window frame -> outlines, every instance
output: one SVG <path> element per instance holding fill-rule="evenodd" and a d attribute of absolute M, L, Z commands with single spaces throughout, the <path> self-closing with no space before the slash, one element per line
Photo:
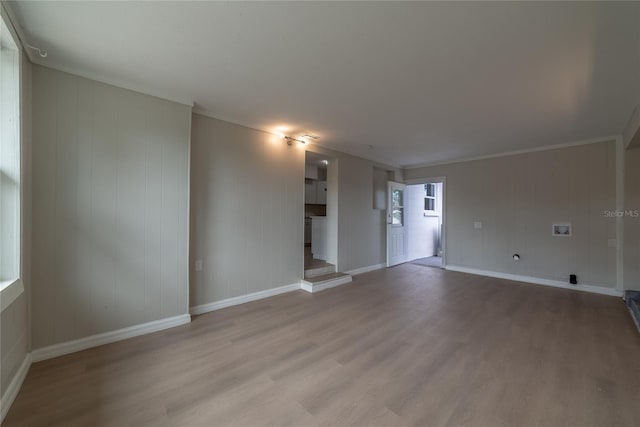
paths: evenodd
<path fill-rule="evenodd" d="M 438 187 L 437 183 L 424 183 L 424 216 L 437 216 L 438 214 L 437 198 L 438 192 Z M 427 200 L 433 200 L 433 210 L 427 209 Z M 427 188 L 432 185 L 433 191 L 433 196 L 429 196 Z"/>
<path fill-rule="evenodd" d="M 22 115 L 23 103 L 23 87 L 22 70 L 23 52 L 20 41 L 8 16 L 4 5 L 2 3 L 0 17 L 0 32 L 2 39 L 0 43 L 0 49 L 6 49 L 15 50 L 15 56 L 13 60 L 16 78 L 15 85 L 11 85 L 11 91 L 15 91 L 16 104 L 11 109 L 16 121 L 12 125 L 15 136 L 13 140 L 15 144 L 15 154 L 17 158 L 15 162 L 15 169 L 12 174 L 16 178 L 15 225 L 15 243 L 14 247 L 15 253 L 14 265 L 10 276 L 0 272 L 0 313 L 8 307 L 24 292 L 23 277 L 23 200 L 23 157 L 23 119 Z M 1 62 L 5 58 L 0 58 Z"/>

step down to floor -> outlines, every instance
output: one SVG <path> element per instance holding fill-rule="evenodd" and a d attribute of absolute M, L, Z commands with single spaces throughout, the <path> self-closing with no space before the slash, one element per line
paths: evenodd
<path fill-rule="evenodd" d="M 332 273 L 336 273 L 336 269 L 335 265 L 326 263 L 328 264 L 321 267 L 313 268 L 308 269 L 304 271 L 304 275 L 305 279 L 315 277 Z"/>
<path fill-rule="evenodd" d="M 337 272 L 339 273 L 331 273 L 308 278 L 305 278 L 301 283 L 301 288 L 306 291 L 312 293 L 317 292 L 337 286 L 352 282 L 352 276 L 348 274 Z"/>

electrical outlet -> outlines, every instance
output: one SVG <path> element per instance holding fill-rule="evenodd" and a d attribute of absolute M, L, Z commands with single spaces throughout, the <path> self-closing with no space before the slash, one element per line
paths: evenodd
<path fill-rule="evenodd" d="M 203 261 L 201 260 L 196 260 L 195 263 L 195 271 L 197 271 L 198 272 L 203 270 Z"/>
<path fill-rule="evenodd" d="M 482 223 L 483 222 L 478 221 L 474 222 L 474 229 L 482 229 Z"/>

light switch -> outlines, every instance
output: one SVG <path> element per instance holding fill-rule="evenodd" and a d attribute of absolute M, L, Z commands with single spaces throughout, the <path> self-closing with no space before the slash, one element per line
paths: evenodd
<path fill-rule="evenodd" d="M 477 221 L 475 222 L 474 223 L 474 229 L 481 229 L 482 227 L 482 222 Z"/>
<path fill-rule="evenodd" d="M 198 272 L 203 270 L 203 261 L 201 260 L 196 260 L 195 263 L 195 271 L 197 271 Z"/>

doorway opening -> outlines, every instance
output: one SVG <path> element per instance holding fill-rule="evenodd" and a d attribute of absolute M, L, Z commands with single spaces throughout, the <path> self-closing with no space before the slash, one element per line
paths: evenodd
<path fill-rule="evenodd" d="M 338 160 L 320 152 L 305 151 L 305 171 L 304 188 L 305 196 L 304 213 L 305 219 L 304 242 L 304 270 L 301 288 L 309 292 L 316 292 L 353 281 L 350 274 L 339 272 L 338 255 Z"/>
<path fill-rule="evenodd" d="M 328 192 L 327 183 L 327 172 L 328 160 L 326 157 L 310 152 L 306 152 L 305 159 L 305 179 L 304 208 L 305 220 L 304 243 L 304 267 L 305 271 L 310 269 L 327 267 L 331 265 L 327 260 L 327 196 Z"/>
<path fill-rule="evenodd" d="M 422 181 L 418 183 L 406 184 L 388 182 L 387 246 L 387 267 L 407 262 L 422 266 L 442 268 L 446 265 L 445 236 L 445 179 L 441 177 Z"/>
<path fill-rule="evenodd" d="M 415 264 L 430 267 L 442 268 L 443 244 L 442 246 L 443 224 L 442 182 L 428 182 L 430 183 L 411 185 L 407 186 L 407 197 L 411 200 L 408 215 L 408 227 L 409 241 L 408 256 L 410 261 Z"/>
<path fill-rule="evenodd" d="M 337 213 L 334 205 L 335 195 L 335 185 L 331 183 L 333 169 L 337 167 L 335 160 L 326 155 L 319 153 L 308 151 L 305 154 L 304 203 L 304 277 L 308 278 L 331 273 L 336 273 L 337 256 L 332 237 L 333 223 Z"/>

